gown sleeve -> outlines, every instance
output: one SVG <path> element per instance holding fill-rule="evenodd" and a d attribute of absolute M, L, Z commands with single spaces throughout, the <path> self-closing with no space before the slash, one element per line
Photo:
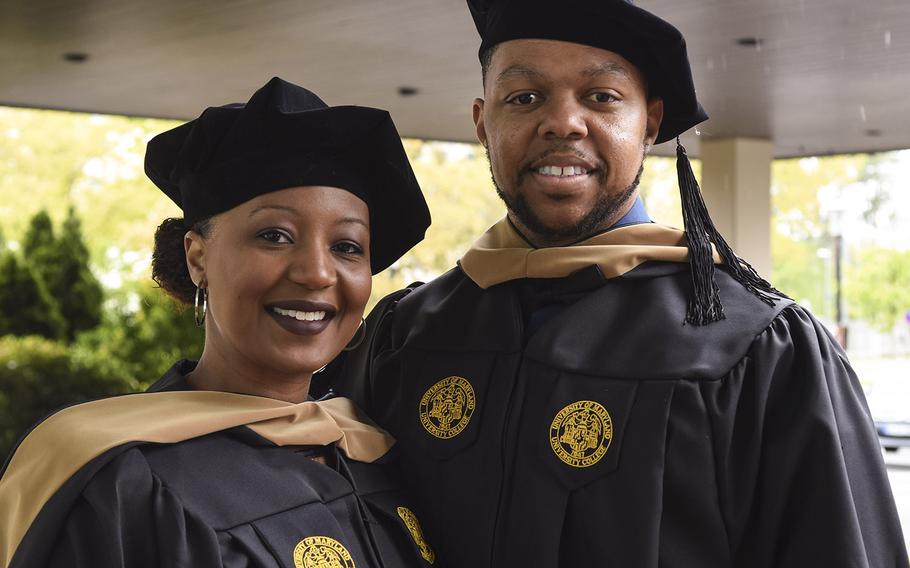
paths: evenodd
<path fill-rule="evenodd" d="M 414 283 L 408 287 L 392 293 L 380 300 L 367 317 L 365 322 L 366 336 L 357 349 L 346 353 L 340 364 L 331 369 L 327 378 L 333 391 L 354 401 L 367 415 L 381 426 L 388 429 L 394 425 L 393 419 L 397 417 L 396 395 L 399 377 L 397 360 L 394 356 L 394 340 L 393 333 L 397 303 L 422 283 Z"/>
<path fill-rule="evenodd" d="M 140 450 L 129 450 L 104 467 L 85 488 L 73 506 L 53 544 L 48 559 L 48 568 L 149 568 L 163 566 L 195 566 L 222 567 L 216 534 L 185 511 L 178 498 L 153 473 Z"/>
<path fill-rule="evenodd" d="M 723 512 L 733 565 L 745 568 L 792 568 L 809 566 L 890 568 L 909 566 L 901 528 L 874 427 L 859 382 L 842 350 L 818 322 L 798 306 L 787 307 L 754 342 L 748 354 L 721 380 L 702 384 L 702 391 L 712 424 L 720 506 Z"/>

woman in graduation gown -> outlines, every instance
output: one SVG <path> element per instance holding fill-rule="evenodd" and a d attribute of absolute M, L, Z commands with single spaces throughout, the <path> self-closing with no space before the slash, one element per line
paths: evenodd
<path fill-rule="evenodd" d="M 155 137 L 148 145 L 145 170 L 153 182 L 182 208 L 183 219 L 168 219 L 156 231 L 153 275 L 162 287 L 177 299 L 194 304 L 197 324 L 205 326 L 205 347 L 199 362 L 179 361 L 146 392 L 68 407 L 37 425 L 20 444 L 0 477 L 0 567 L 150 567 L 155 566 L 325 568 L 410 567 L 440 565 L 420 528 L 419 515 L 395 482 L 393 438 L 366 419 L 347 398 L 309 399 L 312 375 L 366 334 L 362 317 L 369 296 L 372 275 L 389 266 L 423 237 L 430 216 L 393 123 L 385 111 L 359 107 L 329 107 L 309 91 L 275 77 L 246 103 L 208 108 L 199 118 Z"/>

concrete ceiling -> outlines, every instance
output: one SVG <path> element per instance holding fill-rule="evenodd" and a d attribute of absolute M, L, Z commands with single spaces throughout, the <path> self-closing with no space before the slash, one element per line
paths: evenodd
<path fill-rule="evenodd" d="M 362 104 L 389 109 L 404 136 L 473 142 L 470 101 L 481 93 L 476 51 L 479 41 L 463 0 L 161 0 L 140 2 L 125 0 L 0 0 L 0 104 L 182 119 L 196 117 L 206 105 L 242 101 L 274 74 L 308 87 L 330 104 Z M 700 97 L 712 119 L 700 127 L 700 137 L 756 137 L 773 139 L 778 157 L 910 148 L 910 5 L 904 0 L 641 0 L 637 3 L 676 24 L 686 36 Z M 735 41 L 749 36 L 763 39 L 759 47 L 741 47 Z M 64 54 L 86 54 L 89 58 L 80 64 L 65 60 Z M 689 133 L 685 141 L 696 154 L 699 136 Z M 417 88 L 417 95 L 400 96 L 400 87 Z"/>

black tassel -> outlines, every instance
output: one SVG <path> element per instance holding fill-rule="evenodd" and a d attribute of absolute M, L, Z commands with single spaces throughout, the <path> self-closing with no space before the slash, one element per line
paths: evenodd
<path fill-rule="evenodd" d="M 713 224 L 684 148 L 677 137 L 677 169 L 685 231 L 688 243 L 693 290 L 690 298 L 685 321 L 693 325 L 706 325 L 725 318 L 723 306 L 720 300 L 718 287 L 714 278 L 712 242 L 733 278 L 768 305 L 773 305 L 778 296 L 783 296 L 757 273 L 751 265 L 737 256 Z"/>

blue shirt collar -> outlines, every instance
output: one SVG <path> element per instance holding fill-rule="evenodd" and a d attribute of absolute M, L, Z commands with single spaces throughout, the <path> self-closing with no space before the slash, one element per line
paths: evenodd
<path fill-rule="evenodd" d="M 618 221 L 610 228 L 613 229 L 629 225 L 647 223 L 651 223 L 652 221 L 647 212 L 640 196 L 638 196 L 630 210 Z"/>

